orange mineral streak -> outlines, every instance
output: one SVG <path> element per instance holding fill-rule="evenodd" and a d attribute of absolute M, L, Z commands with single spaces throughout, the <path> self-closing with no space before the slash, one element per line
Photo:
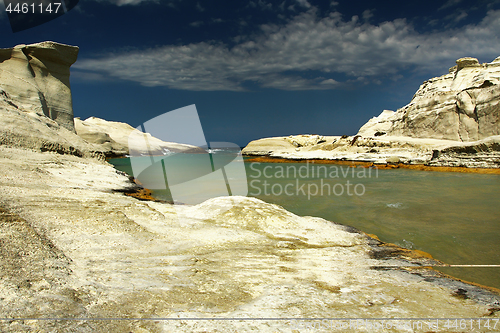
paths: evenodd
<path fill-rule="evenodd" d="M 363 167 L 367 168 L 370 167 L 380 169 L 407 169 L 425 171 L 453 172 L 468 173 L 493 174 L 500 174 L 500 168 L 496 169 L 490 168 L 478 168 L 456 167 L 433 166 L 423 165 L 412 165 L 399 163 L 395 164 L 390 163 L 386 164 L 375 164 L 371 162 L 353 161 L 332 160 L 320 159 L 289 159 L 270 157 L 264 157 L 260 156 L 258 157 L 252 157 L 245 159 L 245 162 L 276 163 L 306 163 L 308 162 L 312 164 L 325 164 L 346 165 L 356 167 Z"/>

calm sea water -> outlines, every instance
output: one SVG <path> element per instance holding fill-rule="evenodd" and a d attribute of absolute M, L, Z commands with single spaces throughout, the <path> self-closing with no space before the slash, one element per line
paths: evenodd
<path fill-rule="evenodd" d="M 246 161 L 244 165 L 247 178 L 231 177 L 234 173 L 229 170 L 225 178 L 230 186 L 241 187 L 241 182 L 248 182 L 248 195 L 277 204 L 298 215 L 316 216 L 357 228 L 367 233 L 377 235 L 382 241 L 394 243 L 403 247 L 425 251 L 448 264 L 473 264 L 500 265 L 500 175 L 467 174 L 447 172 L 429 172 L 400 169 L 388 170 L 367 169 L 336 165 L 316 165 L 308 163 L 253 163 Z M 440 271 L 469 281 L 500 288 L 500 268 L 445 268 Z M 185 173 L 202 163 L 207 156 L 185 156 L 173 163 Z M 133 175 L 129 158 L 122 158 L 109 161 L 118 169 Z M 195 197 L 208 190 L 206 184 L 201 187 L 194 184 L 186 190 Z M 172 200 L 169 190 L 158 189 L 152 192 L 159 199 Z M 136 157 L 141 161 L 148 164 L 148 158 Z M 233 167 L 240 168 L 242 162 L 234 162 Z"/>

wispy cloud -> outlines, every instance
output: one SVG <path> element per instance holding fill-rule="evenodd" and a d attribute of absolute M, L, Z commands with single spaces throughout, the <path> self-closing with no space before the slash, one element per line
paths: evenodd
<path fill-rule="evenodd" d="M 465 11 L 461 10 L 462 11 L 458 11 L 445 17 L 445 20 L 449 20 L 453 22 L 453 23 L 457 23 L 461 21 L 466 18 L 467 18 L 468 14 Z"/>
<path fill-rule="evenodd" d="M 199 27 L 203 25 L 205 23 L 202 21 L 194 21 L 196 22 L 191 22 L 189 25 L 193 27 Z"/>
<path fill-rule="evenodd" d="M 205 10 L 204 6 L 203 8 L 202 5 L 201 6 L 200 2 L 197 2 L 195 7 L 197 11 L 198 10 L 200 12 L 204 12 Z"/>
<path fill-rule="evenodd" d="M 151 2 L 158 3 L 158 0 L 106 0 L 109 2 L 118 6 L 129 5 L 137 5 L 144 2 Z"/>
<path fill-rule="evenodd" d="M 254 8 L 259 8 L 263 10 L 272 10 L 273 8 L 272 3 L 261 0 L 257 0 L 255 1 L 250 1 L 248 5 L 249 7 Z"/>
<path fill-rule="evenodd" d="M 297 3 L 302 7 L 306 8 L 310 8 L 313 6 L 306 0 L 296 0 Z"/>
<path fill-rule="evenodd" d="M 456 6 L 457 5 L 464 0 L 448 0 L 446 3 L 441 6 L 438 10 L 441 10 Z"/>
<path fill-rule="evenodd" d="M 146 86 L 164 86 L 176 89 L 197 90 L 224 90 L 241 91 L 249 81 L 262 87 L 289 90 L 332 89 L 348 84 L 376 83 L 385 78 L 390 79 L 400 76 L 403 70 L 418 68 L 420 72 L 431 72 L 452 66 L 455 59 L 466 56 L 494 58 L 500 54 L 500 11 L 491 11 L 478 23 L 438 32 L 419 33 L 403 18 L 374 25 L 356 17 L 344 19 L 340 13 L 334 12 L 325 17 L 318 17 L 316 9 L 312 8 L 306 12 L 299 14 L 283 25 L 262 25 L 260 36 L 249 39 L 246 35 L 236 46 L 230 47 L 222 43 L 204 42 L 179 46 L 166 46 L 145 50 L 110 54 L 97 59 L 80 59 L 73 67 L 80 71 L 99 73 L 110 77 L 138 82 Z"/>

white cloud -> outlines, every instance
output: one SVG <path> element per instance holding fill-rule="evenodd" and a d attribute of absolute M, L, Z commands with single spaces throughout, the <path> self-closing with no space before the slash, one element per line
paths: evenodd
<path fill-rule="evenodd" d="M 113 81 L 113 78 L 111 78 L 100 73 L 84 72 L 76 71 L 71 73 L 72 79 L 72 81 L 91 82 Z"/>
<path fill-rule="evenodd" d="M 442 10 L 445 9 L 458 5 L 463 0 L 448 0 L 446 3 L 441 6 L 438 10 Z"/>
<path fill-rule="evenodd" d="M 461 11 L 461 12 L 456 14 L 455 16 L 454 14 L 453 21 L 458 23 L 460 21 L 466 18 L 468 15 L 465 11 Z"/>
<path fill-rule="evenodd" d="M 272 10 L 272 3 L 268 3 L 262 0 L 257 0 L 259 1 L 250 1 L 248 6 L 254 8 L 258 7 L 263 10 Z"/>
<path fill-rule="evenodd" d="M 296 0 L 298 4 L 302 7 L 307 8 L 311 8 L 311 4 L 306 0 Z"/>
<path fill-rule="evenodd" d="M 195 8 L 199 11 L 202 12 L 206 11 L 205 10 L 204 6 L 203 8 L 202 6 L 198 1 Z"/>
<path fill-rule="evenodd" d="M 253 38 L 241 38 L 239 43 L 231 48 L 221 43 L 204 42 L 179 46 L 165 46 L 152 49 L 112 54 L 96 59 L 80 59 L 74 66 L 77 70 L 104 74 L 111 77 L 138 82 L 146 86 L 165 86 L 176 89 L 199 90 L 244 90 L 245 82 L 250 81 L 264 87 L 288 90 L 331 89 L 347 84 L 359 84 L 398 77 L 404 69 L 417 68 L 420 73 L 444 73 L 446 68 L 453 66 L 456 59 L 465 56 L 483 57 L 490 61 L 500 54 L 500 11 L 490 11 L 479 23 L 439 32 L 419 33 L 404 19 L 397 19 L 376 25 L 358 20 L 344 20 L 339 12 L 335 12 L 324 18 L 317 18 L 316 10 L 312 9 L 296 16 L 284 25 L 263 25 L 260 36 Z M 348 78 L 340 83 L 337 74 Z"/>
<path fill-rule="evenodd" d="M 333 79 L 326 79 L 328 80 L 324 80 L 319 83 L 322 85 L 331 85 L 329 86 L 339 85 L 339 82 Z"/>
<path fill-rule="evenodd" d="M 366 21 L 367 21 L 374 16 L 373 11 L 374 10 L 364 10 L 362 14 L 362 18 Z"/>
<path fill-rule="evenodd" d="M 199 27 L 203 25 L 205 23 L 202 21 L 194 21 L 196 22 L 191 22 L 189 25 L 193 27 Z"/>
<path fill-rule="evenodd" d="M 155 0 L 107 0 L 110 2 L 118 6 L 129 5 L 137 5 L 143 2 L 159 2 Z"/>

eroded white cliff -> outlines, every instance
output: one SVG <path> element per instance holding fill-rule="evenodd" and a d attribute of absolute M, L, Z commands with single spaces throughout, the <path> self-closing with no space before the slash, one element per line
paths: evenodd
<path fill-rule="evenodd" d="M 166 142 L 152 136 L 148 133 L 143 133 L 138 131 L 128 124 L 120 122 L 109 121 L 95 117 L 91 117 L 83 121 L 75 117 L 75 130 L 79 136 L 88 142 L 98 146 L 100 150 L 105 151 L 107 155 L 125 155 L 134 150 L 135 154 L 151 155 L 162 155 L 170 153 L 182 152 L 199 153 L 207 153 L 202 148 L 191 145 L 171 142 Z M 144 134 L 147 138 L 148 146 L 144 146 L 144 139 L 141 139 Z M 139 140 L 133 140 L 137 137 Z M 134 133 L 132 137 L 129 136 Z"/>
<path fill-rule="evenodd" d="M 479 140 L 492 136 L 500 134 L 500 56 L 490 63 L 480 64 L 477 59 L 468 57 L 458 59 L 455 66 L 450 69 L 448 74 L 425 81 L 420 87 L 409 104 L 397 110 L 397 112 L 384 111 L 377 117 L 373 118 L 359 130 L 358 135 L 365 136 L 373 136 L 377 134 L 386 134 L 390 136 L 405 136 L 417 138 L 432 138 L 467 142 Z"/>
<path fill-rule="evenodd" d="M 385 110 L 377 117 L 371 119 L 361 127 L 357 135 L 352 137 L 303 135 L 259 139 L 251 142 L 241 152 L 247 155 L 262 155 L 290 159 L 314 159 L 347 160 L 380 163 L 390 163 L 425 164 L 435 166 L 452 166 L 480 168 L 500 168 L 500 56 L 490 63 L 481 64 L 474 58 L 462 58 L 457 60 L 457 65 L 451 68 L 448 74 L 428 80 L 421 85 L 410 103 L 396 111 Z"/>
<path fill-rule="evenodd" d="M 42 114 L 51 119 L 70 131 L 74 131 L 72 102 L 69 77 L 70 73 L 70 66 L 76 61 L 79 49 L 78 47 L 66 45 L 48 41 L 29 45 L 18 45 L 12 48 L 0 49 L 0 99 L 4 99 L 13 106 L 22 111 Z"/>

